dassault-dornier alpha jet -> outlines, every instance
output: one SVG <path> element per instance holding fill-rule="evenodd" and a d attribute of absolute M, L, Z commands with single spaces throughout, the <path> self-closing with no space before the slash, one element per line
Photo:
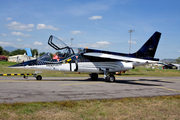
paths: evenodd
<path fill-rule="evenodd" d="M 127 54 L 114 52 L 100 50 L 85 48 L 78 48 L 74 49 L 68 46 L 61 40 L 51 35 L 49 38 L 48 43 L 51 47 L 58 51 L 56 55 L 53 56 L 53 59 L 50 54 L 51 53 L 47 53 L 38 58 L 37 59 L 28 61 L 11 66 L 9 67 L 12 68 L 37 69 L 50 70 L 62 71 L 87 72 L 91 73 L 90 76 L 92 80 L 97 80 L 98 78 L 98 74 L 104 74 L 104 79 L 108 82 L 112 82 L 116 81 L 114 76 L 115 72 L 123 71 L 127 71 L 128 70 L 133 69 L 137 66 L 148 64 L 156 63 L 160 60 L 155 58 L 154 57 L 155 53 L 160 39 L 161 33 L 157 32 L 155 32 L 140 49 L 136 52 L 131 54 Z M 36 78 L 37 80 L 41 80 L 42 78 L 39 74 Z"/>

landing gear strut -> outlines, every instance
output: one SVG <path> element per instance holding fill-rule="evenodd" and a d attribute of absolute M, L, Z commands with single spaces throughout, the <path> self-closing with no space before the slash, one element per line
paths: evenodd
<path fill-rule="evenodd" d="M 107 82 L 115 82 L 115 77 L 112 73 L 109 75 L 108 76 L 109 70 L 110 69 L 105 69 L 104 72 L 104 78 L 106 81 Z"/>

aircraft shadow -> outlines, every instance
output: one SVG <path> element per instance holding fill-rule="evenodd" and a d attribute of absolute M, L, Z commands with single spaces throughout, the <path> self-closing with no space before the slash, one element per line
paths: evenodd
<path fill-rule="evenodd" d="M 112 83 L 125 84 L 129 85 L 127 84 L 132 85 L 136 85 L 151 86 L 160 86 L 162 85 L 151 84 L 138 82 L 137 80 L 117 80 L 114 82 L 106 82 L 110 84 Z M 70 79 L 66 79 L 62 80 L 62 79 L 57 80 L 59 79 L 56 79 L 52 80 L 54 79 L 50 80 L 51 79 L 47 80 L 43 80 L 46 81 L 82 81 L 80 82 L 85 81 L 98 82 L 102 81 L 100 82 L 104 82 L 106 81 L 102 78 L 98 78 L 98 80 L 96 81 L 91 80 L 91 78 L 85 79 L 80 79 L 82 80 L 76 79 L 72 79 L 74 78 Z M 155 80 L 143 79 L 138 80 L 141 81 L 148 81 L 153 82 L 151 81 L 156 82 L 166 82 L 164 81 Z M 166 83 L 170 83 L 172 82 L 168 82 Z"/>
<path fill-rule="evenodd" d="M 162 85 L 151 84 L 147 83 L 143 83 L 139 82 L 136 80 L 117 80 L 113 83 L 126 84 L 133 85 L 137 85 L 150 86 L 160 86 Z"/>
<path fill-rule="evenodd" d="M 152 79 L 154 80 L 146 79 L 139 79 L 139 81 L 144 81 L 157 82 L 169 83 L 173 83 L 175 82 L 163 81 L 157 79 L 157 80 Z"/>

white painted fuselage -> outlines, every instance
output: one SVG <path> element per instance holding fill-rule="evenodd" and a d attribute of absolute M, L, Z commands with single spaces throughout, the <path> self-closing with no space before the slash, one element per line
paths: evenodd
<path fill-rule="evenodd" d="M 33 69 L 48 70 L 62 71 L 67 72 L 65 71 L 84 72 L 99 73 L 103 73 L 104 68 L 105 69 L 108 69 L 109 72 L 111 72 L 124 71 L 132 69 L 133 67 L 132 63 L 120 62 L 121 61 L 117 61 L 113 62 L 83 62 L 75 63 L 55 64 L 39 65 L 35 65 L 27 66 L 29 65 L 23 66 L 18 66 L 13 68 Z"/>

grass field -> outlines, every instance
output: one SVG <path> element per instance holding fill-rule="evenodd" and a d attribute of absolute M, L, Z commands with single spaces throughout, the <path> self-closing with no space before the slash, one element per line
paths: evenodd
<path fill-rule="evenodd" d="M 52 120 L 56 119 L 61 120 L 118 120 L 125 119 L 132 120 L 137 119 L 148 120 L 152 119 L 159 120 L 179 120 L 180 118 L 180 96 L 164 96 L 160 97 L 151 97 L 147 98 L 147 97 L 143 98 L 139 97 L 140 98 L 124 98 L 116 100 L 113 99 L 109 100 L 93 100 L 75 101 L 53 102 L 42 102 L 24 103 L 4 104 L 0 104 L 0 119 L 3 120 L 18 120 L 31 119 L 42 120 L 40 119 L 47 120 Z"/>
<path fill-rule="evenodd" d="M 179 120 L 180 118 L 180 95 L 176 96 L 171 96 L 149 97 L 127 98 L 118 99 L 116 100 L 112 99 L 108 100 L 91 100 L 75 101 L 53 102 L 43 102 L 21 103 L 6 103 L 0 104 L 0 120 L 16 120 L 33 119 L 37 120 L 42 119 L 46 120 L 52 119 L 52 120 L 56 119 L 61 120 L 95 120 L 117 120 L 126 119 L 130 120 L 135 119 L 140 119 L 145 120 L 149 119 Z M 180 71 L 176 70 L 149 69 L 141 67 L 128 71 L 121 76 L 146 76 L 167 77 L 171 77 L 180 76 Z M 15 69 L 3 68 L 14 64 L 15 63 L 4 62 L 0 61 L 0 74 L 5 73 L 33 73 L 33 70 Z M 43 71 L 42 76 L 50 76 L 65 77 L 63 76 L 71 77 L 75 77 L 88 76 L 88 74 L 79 74 L 75 73 L 65 74 L 61 72 L 47 71 Z"/>

